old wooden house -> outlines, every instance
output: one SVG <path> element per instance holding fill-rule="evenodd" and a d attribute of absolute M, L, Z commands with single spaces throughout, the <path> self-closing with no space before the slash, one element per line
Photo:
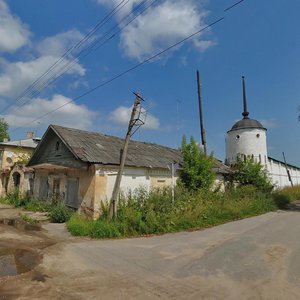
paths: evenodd
<path fill-rule="evenodd" d="M 123 146 L 124 140 L 117 137 L 58 126 L 50 125 L 27 165 L 35 170 L 34 195 L 39 199 L 62 198 L 68 206 L 78 209 L 88 215 L 96 218 L 101 208 L 101 202 L 110 200 L 120 161 L 120 152 Z M 121 191 L 124 193 L 142 186 L 147 189 L 171 185 L 172 179 L 169 167 L 173 162 L 180 163 L 182 158 L 177 150 L 155 144 L 132 141 L 130 143 L 121 184 Z"/>
<path fill-rule="evenodd" d="M 69 206 L 79 210 L 87 215 L 96 218 L 101 210 L 101 202 L 110 200 L 120 161 L 121 150 L 124 143 L 123 139 L 112 136 L 54 125 L 50 125 L 27 165 L 35 170 L 34 191 L 34 196 L 40 199 L 60 198 Z M 172 178 L 170 167 L 172 163 L 182 164 L 182 158 L 178 150 L 155 144 L 134 141 L 130 141 L 125 167 L 122 177 L 121 190 L 125 194 L 138 188 L 143 187 L 148 190 L 153 187 L 159 187 L 170 186 L 178 178 L 178 170 Z M 216 162 L 215 170 L 219 174 L 224 172 L 222 163 Z"/>

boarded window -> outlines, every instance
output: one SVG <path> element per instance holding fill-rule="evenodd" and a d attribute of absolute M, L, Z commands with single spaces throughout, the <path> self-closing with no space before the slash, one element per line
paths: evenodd
<path fill-rule="evenodd" d="M 53 182 L 53 197 L 56 199 L 58 199 L 60 195 L 60 179 L 54 179 Z"/>
<path fill-rule="evenodd" d="M 44 200 L 47 199 L 48 193 L 48 177 L 46 176 L 42 176 L 40 177 L 39 194 L 39 198 Z"/>
<path fill-rule="evenodd" d="M 74 208 L 78 208 L 78 189 L 79 185 L 78 178 L 68 178 L 67 181 L 67 190 L 66 201 L 66 205 Z"/>

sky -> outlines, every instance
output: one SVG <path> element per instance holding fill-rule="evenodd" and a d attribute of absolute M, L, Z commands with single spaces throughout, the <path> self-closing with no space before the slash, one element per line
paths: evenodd
<path fill-rule="evenodd" d="M 283 150 L 289 163 L 300 166 L 300 130 L 298 118 L 300 103 L 300 35 L 299 0 L 274 0 L 270 1 L 246 0 L 226 11 L 236 0 L 61 0 L 0 0 L 0 114 L 9 124 L 11 139 L 22 139 L 29 130 L 41 137 L 50 123 L 124 137 L 135 96 L 132 92 L 139 92 L 145 100 L 142 104 L 147 113 L 146 122 L 133 136 L 135 140 L 157 143 L 176 148 L 180 146 L 183 134 L 200 141 L 199 117 L 197 91 L 196 70 L 200 69 L 204 120 L 209 152 L 219 159 L 225 160 L 225 135 L 235 122 L 242 118 L 242 74 L 246 79 L 246 83 L 249 117 L 259 120 L 267 129 L 268 155 L 281 160 Z M 121 74 L 223 17 L 225 18 L 177 46 L 119 77 Z"/>

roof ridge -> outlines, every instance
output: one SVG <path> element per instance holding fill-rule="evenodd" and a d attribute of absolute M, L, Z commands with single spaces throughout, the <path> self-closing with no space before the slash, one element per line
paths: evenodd
<path fill-rule="evenodd" d="M 96 135 L 108 137 L 121 140 L 123 141 L 125 140 L 124 138 L 108 134 L 100 133 L 95 131 L 91 131 L 80 129 L 69 127 L 54 124 L 50 124 L 49 126 L 55 128 L 59 128 L 76 131 L 85 132 L 91 134 L 96 134 Z M 162 148 L 166 148 L 172 150 L 179 151 L 178 149 L 152 142 L 148 142 L 133 140 L 131 138 L 130 142 L 139 143 L 137 144 L 154 145 Z"/>

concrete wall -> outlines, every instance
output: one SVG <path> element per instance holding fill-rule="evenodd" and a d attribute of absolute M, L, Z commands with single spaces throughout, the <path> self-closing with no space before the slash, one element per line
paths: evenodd
<path fill-rule="evenodd" d="M 267 152 L 266 135 L 266 131 L 262 129 L 253 129 L 241 129 L 229 131 L 227 135 L 226 142 L 226 163 L 229 165 L 236 163 L 238 156 L 242 157 L 242 155 L 251 156 L 257 161 L 258 161 L 263 165 L 267 165 Z"/>
<path fill-rule="evenodd" d="M 285 165 L 283 162 L 276 161 L 269 157 L 268 162 L 267 169 L 269 173 L 272 183 L 276 185 L 277 187 L 281 188 L 287 186 L 291 186 L 291 184 L 288 177 Z M 293 167 L 288 165 L 287 167 L 289 171 L 294 185 L 300 184 L 300 168 Z"/>

